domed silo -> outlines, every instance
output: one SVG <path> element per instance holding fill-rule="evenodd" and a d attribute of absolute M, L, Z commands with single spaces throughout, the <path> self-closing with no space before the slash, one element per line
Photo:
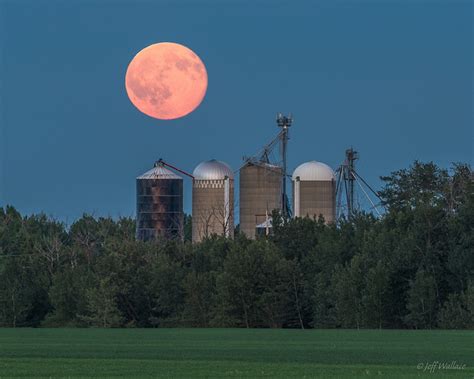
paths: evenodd
<path fill-rule="evenodd" d="M 162 163 L 157 162 L 151 170 L 136 178 L 137 202 L 137 211 L 136 234 L 137 239 L 144 240 L 148 240 L 158 238 L 164 238 L 171 239 L 175 238 L 182 239 L 183 235 L 183 179 L 173 172 L 164 167 Z"/>
<path fill-rule="evenodd" d="M 315 161 L 311 161 L 302 164 L 296 168 L 292 176 L 293 186 L 293 208 L 295 217 L 318 217 L 322 215 L 327 223 L 335 222 L 336 199 L 335 192 L 336 186 L 335 175 L 333 170 L 327 165 L 323 163 Z"/>
<path fill-rule="evenodd" d="M 282 191 L 282 167 L 263 162 L 248 161 L 240 170 L 240 200 L 239 205 L 240 229 L 248 238 L 255 239 L 257 226 L 268 221 L 268 217 L 274 209 L 281 209 Z"/>
<path fill-rule="evenodd" d="M 232 238 L 234 233 L 234 176 L 232 170 L 226 163 L 213 159 L 199 164 L 195 169 L 193 173 L 192 214 L 192 238 L 193 242 L 198 242 L 207 237 L 213 234 L 222 235 Z"/>

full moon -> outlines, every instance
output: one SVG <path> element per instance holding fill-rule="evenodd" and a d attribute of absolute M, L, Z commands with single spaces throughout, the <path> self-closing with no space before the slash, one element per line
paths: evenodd
<path fill-rule="evenodd" d="M 190 113 L 198 107 L 204 98 L 207 89 L 208 79 L 206 68 L 200 58 L 191 49 L 176 43 L 165 42 L 151 45 L 140 51 L 131 61 L 126 72 L 125 85 L 128 96 L 134 106 L 147 115 L 159 119 L 174 119 L 182 117 Z"/>

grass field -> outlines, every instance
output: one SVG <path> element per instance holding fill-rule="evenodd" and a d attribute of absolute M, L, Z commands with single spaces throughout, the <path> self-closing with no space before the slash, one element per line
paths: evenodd
<path fill-rule="evenodd" d="M 411 377 L 447 377 L 474 378 L 474 331 L 327 330 L 205 329 L 0 329 L 0 378 L 28 376 L 41 377 L 109 377 L 113 376 L 132 377 L 268 377 L 272 378 L 305 377 L 368 377 L 373 376 L 398 378 Z M 465 365 L 464 369 L 424 368 L 436 361 L 440 363 Z"/>

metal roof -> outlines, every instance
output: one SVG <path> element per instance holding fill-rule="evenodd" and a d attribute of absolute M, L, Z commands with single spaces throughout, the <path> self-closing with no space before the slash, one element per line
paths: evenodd
<path fill-rule="evenodd" d="M 247 159 L 241 168 L 241 169 L 245 167 L 250 165 L 263 167 L 272 170 L 281 170 L 282 168 L 281 166 L 267 162 L 255 159 Z"/>
<path fill-rule="evenodd" d="M 155 167 L 141 175 L 136 178 L 139 179 L 179 179 L 183 179 L 175 173 L 170 170 L 166 168 L 161 164 L 157 164 Z"/>
<path fill-rule="evenodd" d="M 273 227 L 272 222 L 272 218 L 270 217 L 262 223 L 257 225 L 256 224 L 256 228 L 271 228 Z"/>
<path fill-rule="evenodd" d="M 231 168 L 224 162 L 213 159 L 212 160 L 201 162 L 194 170 L 193 175 L 196 180 L 220 180 L 225 178 L 226 176 L 233 180 L 234 176 Z"/>
<path fill-rule="evenodd" d="M 335 180 L 335 175 L 333 170 L 327 165 L 321 162 L 314 161 L 310 161 L 302 164 L 297 167 L 294 171 L 292 176 L 292 180 L 296 180 L 297 177 L 299 177 L 301 181 L 328 181 Z"/>

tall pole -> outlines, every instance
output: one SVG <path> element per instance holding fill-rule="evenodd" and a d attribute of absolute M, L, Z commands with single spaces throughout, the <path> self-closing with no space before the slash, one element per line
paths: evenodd
<path fill-rule="evenodd" d="M 348 216 L 351 217 L 354 211 L 354 192 L 355 182 L 354 184 L 355 178 L 355 162 L 358 158 L 358 152 L 351 148 L 346 150 L 346 163 L 345 167 L 346 171 L 346 178 L 348 185 L 348 200 L 347 198 L 348 206 Z"/>
<path fill-rule="evenodd" d="M 285 116 L 278 112 L 276 120 L 279 127 L 283 128 L 280 134 L 281 142 L 281 147 L 282 173 L 282 187 L 281 194 L 282 192 L 281 206 L 282 216 L 287 219 L 289 212 L 287 205 L 287 191 L 286 187 L 287 169 L 287 145 L 289 137 L 288 129 L 292 123 L 292 118 L 291 113 L 289 116 Z"/>
<path fill-rule="evenodd" d="M 226 237 L 230 237 L 230 180 L 228 176 L 225 176 L 224 181 L 224 233 Z"/>
<path fill-rule="evenodd" d="M 354 208 L 354 176 L 353 172 L 354 170 L 354 166 L 353 153 L 351 148 L 351 157 L 349 161 L 349 184 L 350 188 L 351 208 L 351 213 L 353 212 Z"/>
<path fill-rule="evenodd" d="M 286 187 L 287 163 L 287 150 L 288 132 L 287 125 L 283 125 L 282 144 L 282 161 L 283 167 L 282 200 L 282 213 L 285 218 L 288 216 Z"/>

